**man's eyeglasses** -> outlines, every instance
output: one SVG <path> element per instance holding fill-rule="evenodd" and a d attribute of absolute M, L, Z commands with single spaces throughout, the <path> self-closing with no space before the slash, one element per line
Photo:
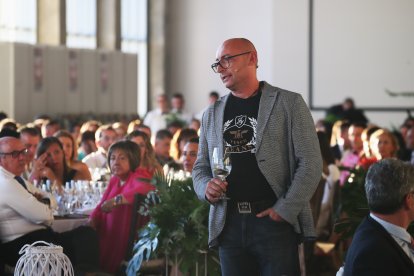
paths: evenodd
<path fill-rule="evenodd" d="M 9 155 L 13 157 L 11 158 L 17 158 L 21 155 L 26 156 L 28 152 L 28 149 L 24 149 L 20 151 L 14 151 L 6 153 L 4 152 L 0 152 L 0 155 Z"/>
<path fill-rule="evenodd" d="M 220 66 L 224 69 L 226 69 L 230 67 L 230 60 L 235 57 L 247 54 L 248 54 L 252 51 L 247 51 L 249 52 L 245 52 L 238 54 L 230 56 L 226 56 L 222 58 L 222 59 L 211 65 L 212 70 L 216 73 L 218 73 L 218 66 Z"/>

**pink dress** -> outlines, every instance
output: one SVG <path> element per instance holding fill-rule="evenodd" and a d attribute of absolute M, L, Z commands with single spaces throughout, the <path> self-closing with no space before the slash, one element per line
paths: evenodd
<path fill-rule="evenodd" d="M 132 205 L 135 193 L 145 194 L 156 188 L 147 181 L 143 181 L 142 178 L 150 179 L 151 175 L 147 172 L 137 170 L 129 175 L 125 183 L 121 187 L 119 178 L 115 176 L 111 177 L 109 184 L 100 202 L 92 213 L 91 218 L 95 223 L 99 237 L 100 255 L 100 267 L 105 271 L 111 273 L 116 272 L 125 256 L 128 240 L 129 233 L 132 214 Z M 101 206 L 105 201 L 114 197 L 119 194 L 122 194 L 130 204 L 115 207 L 110 213 L 105 213 L 101 211 Z"/>

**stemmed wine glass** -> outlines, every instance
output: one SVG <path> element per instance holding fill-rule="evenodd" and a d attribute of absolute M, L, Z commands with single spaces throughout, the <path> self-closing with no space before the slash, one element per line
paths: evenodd
<path fill-rule="evenodd" d="M 219 153 L 219 148 L 214 146 L 212 158 L 213 164 L 213 175 L 221 180 L 221 181 L 225 181 L 227 176 L 230 174 L 232 167 L 231 163 L 230 154 L 224 154 L 224 156 L 220 156 Z M 225 195 L 227 194 L 223 193 L 222 193 L 219 198 L 219 199 L 224 200 L 228 200 L 231 199 Z"/>

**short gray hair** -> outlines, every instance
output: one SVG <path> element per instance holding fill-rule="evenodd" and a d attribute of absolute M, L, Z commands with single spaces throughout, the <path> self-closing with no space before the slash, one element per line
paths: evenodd
<path fill-rule="evenodd" d="M 393 159 L 384 159 L 372 165 L 368 171 L 365 183 L 365 188 L 369 209 L 374 212 L 382 214 L 390 214 L 394 213 L 402 207 L 405 196 L 409 193 L 414 191 L 414 166 L 399 160 Z"/>

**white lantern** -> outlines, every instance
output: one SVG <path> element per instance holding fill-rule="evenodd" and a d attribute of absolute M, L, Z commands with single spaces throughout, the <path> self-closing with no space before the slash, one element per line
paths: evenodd
<path fill-rule="evenodd" d="M 51 243 L 47 243 L 43 241 L 38 241 L 30 245 L 31 244 L 27 244 L 22 247 L 19 254 L 23 254 L 18 261 L 15 268 L 14 275 L 25 276 L 31 275 L 42 276 L 56 275 L 65 276 L 73 276 L 74 274 L 72 265 L 68 257 L 63 253 L 63 249 L 61 246 L 57 246 Z M 35 246 L 39 244 L 43 246 Z"/>

